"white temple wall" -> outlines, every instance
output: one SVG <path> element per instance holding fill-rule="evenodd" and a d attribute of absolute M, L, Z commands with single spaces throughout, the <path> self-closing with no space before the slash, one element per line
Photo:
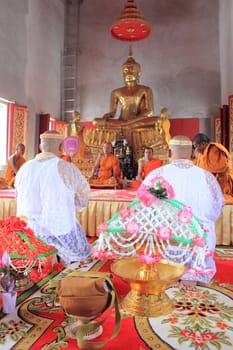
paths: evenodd
<path fill-rule="evenodd" d="M 209 118 L 219 114 L 220 98 L 219 20 L 218 0 L 197 0 L 193 1 L 181 0 L 165 0 L 161 1 L 147 0 L 137 0 L 138 8 L 151 26 L 152 32 L 148 39 L 132 43 L 134 57 L 142 66 L 141 83 L 151 87 L 154 94 L 155 115 L 159 115 L 161 107 L 168 107 L 170 116 L 176 118 L 188 117 Z M 109 98 L 111 90 L 123 84 L 120 70 L 122 64 L 127 58 L 129 43 L 116 40 L 111 37 L 109 29 L 111 25 L 120 15 L 126 1 L 115 1 L 103 0 L 94 2 L 90 0 L 83 0 L 81 7 L 79 74 L 80 111 L 83 120 L 89 120 L 94 117 L 103 115 L 109 108 Z"/>
<path fill-rule="evenodd" d="M 60 77 L 61 65 L 61 56 L 63 51 L 64 39 L 64 4 L 62 0 L 0 0 L 0 93 L 0 97 L 4 98 L 29 107 L 29 139 L 30 149 L 28 149 L 28 157 L 32 158 L 36 149 L 35 144 L 35 136 L 37 124 L 37 113 L 50 113 L 55 118 L 60 118 L 61 76 Z"/>
<path fill-rule="evenodd" d="M 220 18 L 220 60 L 221 82 L 221 105 L 228 104 L 228 96 L 233 94 L 233 44 L 233 0 L 223 0 L 225 1 L 220 0 L 220 10 L 219 14 Z"/>

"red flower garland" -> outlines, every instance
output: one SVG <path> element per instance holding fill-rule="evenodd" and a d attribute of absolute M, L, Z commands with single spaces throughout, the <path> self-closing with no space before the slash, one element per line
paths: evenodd
<path fill-rule="evenodd" d="M 53 246 L 49 246 L 43 241 L 35 236 L 34 232 L 27 226 L 27 222 L 18 217 L 14 216 L 11 216 L 6 219 L 0 220 L 0 257 L 3 253 L 5 251 L 10 255 L 11 259 L 21 259 L 22 264 L 24 259 L 29 260 L 40 259 L 40 258 L 49 256 L 57 253 L 57 249 Z"/>

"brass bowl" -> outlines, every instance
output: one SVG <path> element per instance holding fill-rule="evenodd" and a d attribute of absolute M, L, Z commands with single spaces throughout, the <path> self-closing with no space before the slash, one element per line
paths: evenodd
<path fill-rule="evenodd" d="M 112 273 L 114 273 L 130 285 L 131 290 L 126 296 L 121 303 L 123 309 L 133 315 L 145 317 L 156 317 L 170 313 L 173 309 L 173 303 L 169 298 L 165 292 L 166 288 L 178 281 L 183 274 L 185 270 L 184 266 L 177 265 L 163 260 L 157 263 L 149 265 L 141 262 L 138 258 L 125 258 L 114 262 L 111 266 Z"/>

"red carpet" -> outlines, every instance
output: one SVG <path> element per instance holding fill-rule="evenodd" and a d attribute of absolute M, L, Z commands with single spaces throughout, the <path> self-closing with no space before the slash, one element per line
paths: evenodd
<path fill-rule="evenodd" d="M 193 291 L 181 291 L 175 288 L 171 288 L 167 290 L 168 295 L 174 300 L 174 310 L 171 314 L 156 318 L 131 317 L 123 312 L 120 332 L 117 337 L 101 349 L 106 350 L 137 350 L 158 349 L 162 350 L 175 349 L 183 350 L 192 349 L 214 350 L 218 349 L 229 350 L 233 348 L 233 311 L 232 305 L 233 291 L 233 249 L 216 250 L 217 273 L 214 280 L 210 287 L 206 288 L 199 286 Z M 73 319 L 69 316 L 65 315 L 63 311 L 58 305 L 53 303 L 53 296 L 48 288 L 48 278 L 21 295 L 18 301 L 19 305 L 16 314 L 1 315 L 0 330 L 0 349 L 35 350 L 41 349 L 48 350 L 79 349 L 75 340 L 68 338 L 65 332 L 65 328 Z M 90 260 L 85 263 L 71 266 L 82 270 L 109 271 L 111 262 L 99 262 Z M 114 284 L 120 299 L 129 290 L 128 286 L 118 278 L 114 276 Z M 105 323 L 103 335 L 97 341 L 105 339 L 112 334 L 114 320 L 114 314 Z M 61 273 L 60 278 L 70 271 L 66 270 Z"/>

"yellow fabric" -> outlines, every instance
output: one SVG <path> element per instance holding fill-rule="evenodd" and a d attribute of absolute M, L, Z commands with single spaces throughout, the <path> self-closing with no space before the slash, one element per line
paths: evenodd
<path fill-rule="evenodd" d="M 219 183 L 224 195 L 225 200 L 227 204 L 233 204 L 233 177 L 232 160 L 230 154 L 224 146 L 218 143 L 209 143 L 203 153 L 199 155 L 196 161 L 196 165 L 204 169 L 209 171 L 214 174 Z"/>
<path fill-rule="evenodd" d="M 222 214 L 216 223 L 216 241 L 217 245 L 233 245 L 233 205 L 224 205 L 223 213 Z"/>
<path fill-rule="evenodd" d="M 14 198 L 0 198 L 0 219 L 5 219 L 9 217 L 9 216 L 16 215 L 16 199 Z"/>
<path fill-rule="evenodd" d="M 12 167 L 9 161 L 8 160 L 5 175 L 5 181 L 8 186 L 13 186 L 15 181 L 15 172 Z M 20 158 L 16 160 L 16 169 L 19 170 L 20 168 L 26 161 L 24 157 L 20 157 Z"/>
<path fill-rule="evenodd" d="M 116 213 L 125 205 L 127 204 L 126 202 L 122 202 L 94 201 L 89 201 L 88 206 L 88 207 L 81 212 L 77 212 L 76 214 L 78 219 L 84 230 L 88 236 L 97 236 L 97 227 L 103 222 L 108 220 Z"/>
<path fill-rule="evenodd" d="M 95 179 L 90 179 L 89 182 L 91 184 L 111 184 L 113 180 L 112 179 L 113 174 L 116 176 L 120 176 L 121 171 L 120 167 L 119 158 L 114 155 L 110 155 L 106 157 L 102 156 L 100 159 L 100 166 L 98 174 L 98 177 Z"/>
<path fill-rule="evenodd" d="M 97 201 L 91 200 L 88 204 L 87 208 L 80 212 L 77 211 L 76 214 L 77 218 L 88 236 L 94 237 L 98 235 L 96 230 L 99 225 L 103 222 L 108 220 L 116 213 L 125 205 L 128 204 L 124 201 Z M 216 235 L 217 245 L 233 245 L 233 205 L 225 205 L 222 214 L 218 220 L 216 224 Z M 0 198 L 0 219 L 4 219 L 12 215 L 16 215 L 16 198 Z"/>

